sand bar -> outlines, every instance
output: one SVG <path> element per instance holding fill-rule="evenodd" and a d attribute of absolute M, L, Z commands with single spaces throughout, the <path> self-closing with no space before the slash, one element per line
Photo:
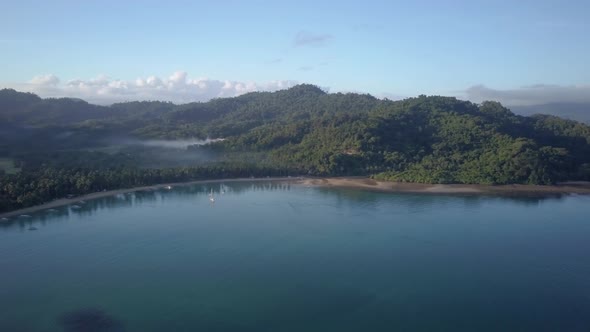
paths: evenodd
<path fill-rule="evenodd" d="M 590 194 L 590 182 L 577 181 L 575 182 L 565 182 L 547 186 L 543 185 L 523 185 L 519 184 L 509 185 L 487 185 L 465 184 L 428 184 L 397 182 L 379 181 L 364 177 L 337 177 L 333 178 L 306 178 L 298 180 L 294 183 L 309 186 L 350 188 L 386 192 L 411 193 L 434 194 L 471 194 L 526 195 L 577 194 Z"/>

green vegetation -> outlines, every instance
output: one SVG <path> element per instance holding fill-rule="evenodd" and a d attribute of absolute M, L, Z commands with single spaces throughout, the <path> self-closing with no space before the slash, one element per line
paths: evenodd
<path fill-rule="evenodd" d="M 70 195 L 80 195 L 99 191 L 166 183 L 181 182 L 206 179 L 275 176 L 289 176 L 288 170 L 279 171 L 275 169 L 235 163 L 230 164 L 219 163 L 214 165 L 206 165 L 199 167 L 186 167 L 155 169 L 148 169 L 128 167 L 118 167 L 97 169 L 87 168 L 72 168 L 60 169 L 51 167 L 32 170 L 13 175 L 7 175 L 2 178 L 0 194 L 0 212 L 36 205 Z"/>
<path fill-rule="evenodd" d="M 0 174 L 15 174 L 19 172 L 20 170 L 19 168 L 15 167 L 14 162 L 14 160 L 10 158 L 0 158 Z"/>
<path fill-rule="evenodd" d="M 590 180 L 590 126 L 581 123 L 545 115 L 517 116 L 497 102 L 485 102 L 480 105 L 450 97 L 421 96 L 400 101 L 379 100 L 369 95 L 351 94 L 328 94 L 315 86 L 300 85 L 285 91 L 250 93 L 239 97 L 180 105 L 158 102 L 138 102 L 99 106 L 72 99 L 44 99 L 10 90 L 0 90 L 0 156 L 14 159 L 22 171 L 18 174 L 5 174 L 0 177 L 0 211 L 36 204 L 72 193 L 77 194 L 106 189 L 216 177 L 284 175 L 365 175 L 387 180 L 425 183 L 534 184 L 551 184 L 564 180 Z M 133 146 L 110 148 L 117 139 L 142 139 L 226 138 L 224 141 L 177 151 L 182 158 L 161 149 Z"/>

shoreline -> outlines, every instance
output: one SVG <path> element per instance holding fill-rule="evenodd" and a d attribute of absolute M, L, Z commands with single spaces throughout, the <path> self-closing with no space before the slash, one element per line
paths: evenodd
<path fill-rule="evenodd" d="M 231 182 L 250 182 L 273 181 L 288 182 L 292 184 L 310 187 L 342 188 L 390 193 L 433 194 L 487 195 L 514 196 L 532 195 L 541 196 L 576 194 L 590 195 L 590 182 L 579 181 L 565 182 L 550 186 L 513 184 L 509 185 L 447 184 L 429 184 L 398 182 L 379 181 L 366 177 L 271 177 L 267 178 L 243 178 L 198 180 L 186 182 L 168 183 L 98 192 L 92 193 L 71 198 L 63 198 L 42 204 L 8 212 L 0 213 L 0 218 L 7 218 L 71 204 L 84 200 L 90 200 L 138 191 L 163 189 L 168 186 L 176 187 L 210 183 Z M 7 220 L 0 220 L 2 222 Z"/>
<path fill-rule="evenodd" d="M 332 178 L 306 178 L 298 180 L 298 184 L 309 186 L 340 188 L 359 189 L 382 192 L 399 193 L 430 194 L 451 194 L 474 195 L 502 195 L 506 196 L 517 195 L 538 195 L 573 194 L 590 194 L 590 182 L 578 181 L 563 182 L 555 185 L 525 185 L 521 184 L 499 185 L 463 184 L 429 184 L 402 182 L 398 182 L 380 181 L 365 177 L 334 177 Z"/>
<path fill-rule="evenodd" d="M 272 181 L 291 181 L 296 180 L 299 178 L 277 177 L 270 177 L 268 178 L 244 178 L 218 179 L 198 180 L 185 182 L 167 183 L 152 185 L 104 191 L 86 194 L 70 198 L 62 198 L 49 202 L 21 209 L 0 213 L 0 218 L 8 218 L 25 214 L 36 212 L 41 210 L 59 207 L 77 203 L 77 202 L 90 200 L 138 191 L 164 189 L 168 186 L 174 187 L 187 186 L 199 184 L 229 182 Z M 7 220 L 0 220 L 1 223 Z"/>

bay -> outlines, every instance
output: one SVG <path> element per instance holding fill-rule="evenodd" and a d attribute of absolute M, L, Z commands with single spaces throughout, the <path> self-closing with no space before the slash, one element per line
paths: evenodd
<path fill-rule="evenodd" d="M 589 197 L 576 195 L 547 198 L 396 194 L 310 187 L 279 182 L 239 182 L 204 184 L 128 194 L 99 199 L 16 218 L 0 225 L 0 331 L 587 331 L 590 327 L 590 240 Z M 215 203 L 207 196 L 214 191 Z"/>

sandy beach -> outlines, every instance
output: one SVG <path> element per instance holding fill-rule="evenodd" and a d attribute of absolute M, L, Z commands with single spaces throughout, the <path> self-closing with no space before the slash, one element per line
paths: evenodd
<path fill-rule="evenodd" d="M 307 186 L 334 187 L 369 190 L 376 191 L 406 193 L 439 194 L 486 194 L 509 195 L 536 195 L 565 194 L 590 194 L 590 182 L 577 181 L 573 182 L 565 182 L 550 186 L 534 185 L 522 185 L 518 184 L 510 185 L 482 185 L 460 184 L 428 184 L 396 182 L 378 181 L 364 177 L 338 177 L 334 178 L 306 178 L 296 181 L 296 183 Z"/>
<path fill-rule="evenodd" d="M 92 193 L 71 198 L 62 198 L 43 204 L 4 213 L 0 213 L 0 218 L 8 218 L 41 210 L 72 204 L 84 200 L 89 200 L 137 191 L 161 189 L 167 186 L 185 186 L 215 182 L 278 181 L 310 187 L 346 188 L 372 191 L 398 193 L 433 194 L 494 195 L 544 195 L 567 194 L 590 194 L 590 182 L 578 181 L 566 182 L 551 186 L 529 185 L 478 185 L 456 184 L 426 184 L 378 181 L 365 177 L 337 177 L 331 178 L 287 177 L 276 177 L 272 178 L 248 178 L 226 179 L 215 179 L 176 183 L 169 183 Z"/>

